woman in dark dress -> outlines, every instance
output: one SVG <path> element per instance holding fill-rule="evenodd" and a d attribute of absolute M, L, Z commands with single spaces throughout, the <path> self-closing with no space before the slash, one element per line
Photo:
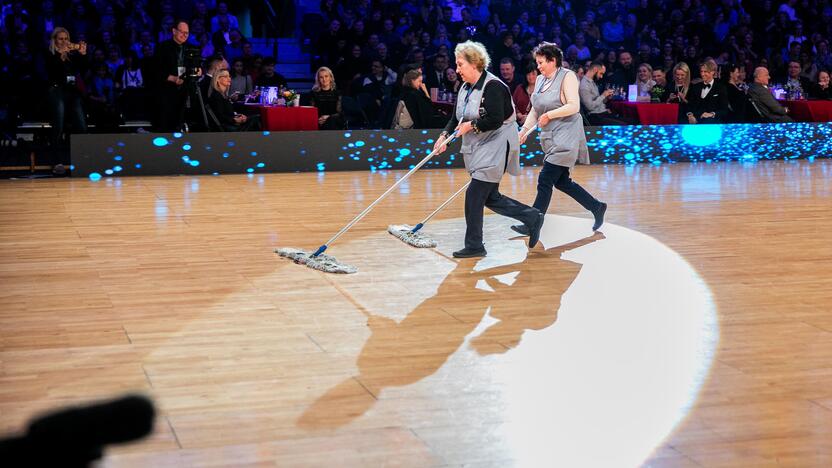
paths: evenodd
<path fill-rule="evenodd" d="M 832 100 L 832 86 L 830 86 L 830 72 L 826 70 L 821 70 L 818 74 L 817 82 L 812 87 L 810 91 L 810 98 L 824 100 Z"/>
<path fill-rule="evenodd" d="M 748 102 L 748 98 L 745 91 L 745 84 L 741 77 L 742 73 L 741 66 L 734 64 L 726 64 L 722 71 L 722 77 L 725 79 L 728 92 L 729 110 L 725 120 L 726 123 L 741 123 L 746 121 L 746 109 Z"/>
<path fill-rule="evenodd" d="M 319 119 L 319 129 L 324 130 L 339 130 L 345 127 L 343 118 L 341 114 L 341 98 L 336 89 L 335 80 L 333 73 L 328 67 L 320 67 L 316 73 L 316 79 L 311 92 L 311 97 L 312 105 L 318 109 Z"/>

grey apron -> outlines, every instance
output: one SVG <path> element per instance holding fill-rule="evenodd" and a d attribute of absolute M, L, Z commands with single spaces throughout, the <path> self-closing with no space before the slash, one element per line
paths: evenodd
<path fill-rule="evenodd" d="M 461 150 L 466 168 L 472 178 L 486 182 L 499 183 L 505 171 L 512 175 L 519 175 L 520 171 L 519 158 L 519 140 L 514 108 L 512 114 L 498 129 L 478 133 L 470 132 L 463 135 Z M 479 110 L 482 102 L 484 90 L 488 83 L 495 80 L 508 89 L 506 85 L 491 73 L 485 72 L 487 76 L 481 89 L 472 89 L 469 96 L 466 90 L 460 90 L 456 106 L 456 117 L 459 122 L 470 121 L 479 118 Z M 508 160 L 506 162 L 506 150 L 507 142 L 509 147 Z"/>
<path fill-rule="evenodd" d="M 569 116 L 552 119 L 540 132 L 540 142 L 545 155 L 544 161 L 556 165 L 571 168 L 579 161 L 583 164 L 589 164 L 589 156 L 582 118 L 579 112 Z M 531 97 L 531 103 L 538 116 L 549 111 L 562 107 L 564 104 L 561 99 L 563 82 L 568 73 L 575 73 L 563 68 L 559 68 L 555 75 L 551 84 L 543 75 L 538 75 L 535 84 L 535 90 Z"/>

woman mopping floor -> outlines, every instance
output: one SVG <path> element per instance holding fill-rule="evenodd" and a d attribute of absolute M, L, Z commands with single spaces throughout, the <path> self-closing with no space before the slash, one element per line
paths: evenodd
<path fill-rule="evenodd" d="M 440 153 L 446 150 L 442 140 L 455 129 L 462 138 L 461 150 L 466 168 L 472 178 L 465 195 L 465 208 L 466 228 L 464 248 L 452 253 L 456 258 L 482 257 L 487 253 L 483 243 L 483 208 L 487 207 L 499 214 L 520 220 L 530 235 L 529 244 L 530 249 L 537 244 L 544 216 L 540 211 L 503 195 L 499 191 L 499 183 L 505 171 L 514 176 L 520 174 L 519 155 L 519 137 L 517 132 L 515 111 L 509 88 L 498 78 L 486 70 L 491 60 L 484 46 L 476 42 L 468 41 L 455 46 L 457 72 L 464 82 L 459 92 L 454 115 L 436 142 L 434 149 Z"/>

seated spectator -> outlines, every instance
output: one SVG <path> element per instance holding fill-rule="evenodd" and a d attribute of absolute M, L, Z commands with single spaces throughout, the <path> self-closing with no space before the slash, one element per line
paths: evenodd
<path fill-rule="evenodd" d="M 747 87 L 741 78 L 743 71 L 743 67 L 735 64 L 728 64 L 723 67 L 722 77 L 725 82 L 728 95 L 729 112 L 723 121 L 727 123 L 741 123 L 746 121 L 748 97 L 746 94 Z"/>
<path fill-rule="evenodd" d="M 638 91 L 638 100 L 650 101 L 651 91 L 656 84 L 656 83 L 652 78 L 653 70 L 651 65 L 647 63 L 643 63 L 638 66 L 636 83 Z"/>
<path fill-rule="evenodd" d="M 691 75 L 689 67 L 685 62 L 680 62 L 673 67 L 673 74 L 674 84 L 671 92 L 666 102 L 679 104 L 679 123 L 688 123 L 687 115 L 688 97 L 691 80 Z"/>
<path fill-rule="evenodd" d="M 213 115 L 208 120 L 210 121 L 216 118 L 216 122 L 211 122 L 211 126 L 218 125 L 224 131 L 234 131 L 259 130 L 259 116 L 249 116 L 235 113 L 233 109 L 233 105 L 228 95 L 231 84 L 231 76 L 227 69 L 217 71 L 213 76 L 211 80 L 211 87 L 208 93 L 207 104 Z"/>
<path fill-rule="evenodd" d="M 417 69 L 406 72 L 404 78 L 401 99 L 413 123 L 412 128 L 418 129 L 439 128 L 446 124 L 447 118 L 439 114 L 435 111 L 426 87 L 423 82 L 421 71 Z"/>
<path fill-rule="evenodd" d="M 575 43 L 569 46 L 567 50 L 567 55 L 573 55 L 579 61 L 583 62 L 591 59 L 592 57 L 591 52 L 589 48 L 586 44 L 585 36 L 582 32 L 578 32 L 575 37 Z"/>
<path fill-rule="evenodd" d="M 451 92 L 455 94 L 459 92 L 459 90 L 462 85 L 462 81 L 458 75 L 453 67 L 448 67 L 445 71 L 445 82 L 446 90 Z"/>
<path fill-rule="evenodd" d="M 525 83 L 517 85 L 513 92 L 513 98 L 515 105 L 516 115 L 518 124 L 522 125 L 531 109 L 531 96 L 534 92 L 534 88 L 537 77 L 540 73 L 535 63 L 531 62 L 527 66 L 525 70 Z"/>
<path fill-rule="evenodd" d="M 612 96 L 614 92 L 612 89 L 607 89 L 601 94 L 596 83 L 602 81 L 606 70 L 605 64 L 598 62 L 593 62 L 587 70 L 579 85 L 579 94 L 582 108 L 586 113 L 587 118 L 592 125 L 626 125 L 626 122 L 613 114 L 608 108 L 606 103 Z"/>
<path fill-rule="evenodd" d="M 787 80 L 785 84 L 784 88 L 794 93 L 800 92 L 798 93 L 805 98 L 812 87 L 812 83 L 806 78 L 801 76 L 802 67 L 798 61 L 790 61 L 788 64 Z"/>
<path fill-rule="evenodd" d="M 228 24 L 231 29 L 239 29 L 239 23 L 236 17 L 228 12 L 228 7 L 226 2 L 217 2 L 217 13 L 211 20 L 211 31 L 214 32 L 221 30 L 221 22 L 224 20 Z"/>
<path fill-rule="evenodd" d="M 233 62 L 230 70 L 231 76 L 231 85 L 229 91 L 229 96 L 232 101 L 244 101 L 246 97 L 252 95 L 253 91 L 253 81 L 250 75 L 245 73 L 243 58 L 236 58 Z"/>
<path fill-rule="evenodd" d="M 618 55 L 618 68 L 612 73 L 611 82 L 617 86 L 622 87 L 626 90 L 629 85 L 636 83 L 637 72 L 633 64 L 633 58 L 631 53 L 625 50 L 620 52 Z"/>
<path fill-rule="evenodd" d="M 692 124 L 700 123 L 705 124 L 723 122 L 728 112 L 728 92 L 725 84 L 715 80 L 717 65 L 713 60 L 707 60 L 700 68 L 701 82 L 691 85 L 688 100 L 689 104 L 687 114 L 688 122 Z"/>
<path fill-rule="evenodd" d="M 516 70 L 514 62 L 511 58 L 505 57 L 500 60 L 499 68 L 500 76 L 504 83 L 508 86 L 509 90 L 513 91 L 520 83 L 516 74 Z"/>
<path fill-rule="evenodd" d="M 748 90 L 748 94 L 752 103 L 764 121 L 771 122 L 794 122 L 787 114 L 788 109 L 779 104 L 772 95 L 768 87 L 770 78 L 768 70 L 763 67 L 757 67 L 754 72 L 754 81 Z"/>
<path fill-rule="evenodd" d="M 371 61 L 371 72 L 363 78 L 361 90 L 359 94 L 359 101 L 369 120 L 372 126 L 377 127 L 381 126 L 381 117 L 386 114 L 386 110 L 390 103 L 393 88 L 397 78 L 396 73 L 388 69 L 381 61 L 376 59 Z"/>
<path fill-rule="evenodd" d="M 268 87 L 287 87 L 287 80 L 280 74 L 275 71 L 276 60 L 270 56 L 263 59 L 261 71 L 255 82 L 255 86 Z"/>
<path fill-rule="evenodd" d="M 818 74 L 818 82 L 811 88 L 810 97 L 814 99 L 832 100 L 832 87 L 830 87 L 830 72 L 826 70 L 821 70 Z"/>
<path fill-rule="evenodd" d="M 653 81 L 656 83 L 654 87 L 651 91 L 651 95 L 656 93 L 656 89 L 658 88 L 662 90 L 660 95 L 658 97 L 659 102 L 666 102 L 670 96 L 671 88 L 667 80 L 666 70 L 661 68 L 657 68 L 653 70 L 652 75 Z"/>
<path fill-rule="evenodd" d="M 434 56 L 431 68 L 430 66 L 425 74 L 425 83 L 428 89 L 438 88 L 436 89 L 444 89 L 445 71 L 449 66 L 449 60 L 447 55 L 443 54 L 438 54 Z"/>
<path fill-rule="evenodd" d="M 335 78 L 331 70 L 327 67 L 320 67 L 316 73 L 315 83 L 312 88 L 311 93 L 311 102 L 314 107 L 318 108 L 319 120 L 319 129 L 324 130 L 336 130 L 345 128 L 345 122 L 341 112 L 341 99 L 340 95 L 336 89 Z"/>

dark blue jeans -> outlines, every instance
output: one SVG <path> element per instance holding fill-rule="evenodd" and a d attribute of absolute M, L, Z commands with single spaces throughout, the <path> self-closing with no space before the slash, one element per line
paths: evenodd
<path fill-rule="evenodd" d="M 591 195 L 582 187 L 571 179 L 568 167 L 560 166 L 545 162 L 539 174 L 538 180 L 537 193 L 533 206 L 543 213 L 546 213 L 552 197 L 553 187 L 568 195 L 589 211 L 594 211 L 600 206 L 600 202 Z"/>
<path fill-rule="evenodd" d="M 58 144 L 64 131 L 65 121 L 68 117 L 75 133 L 87 133 L 87 128 L 85 114 L 82 104 L 80 93 L 76 90 L 72 88 L 60 86 L 50 86 L 48 92 L 49 105 L 51 113 L 52 138 L 53 144 Z"/>
<path fill-rule="evenodd" d="M 470 184 L 466 191 L 465 202 L 466 231 L 465 238 L 465 247 L 477 250 L 483 248 L 483 211 L 485 206 L 501 215 L 513 218 L 529 226 L 537 220 L 538 211 L 522 203 L 503 195 L 499 191 L 499 184 L 472 179 Z"/>

